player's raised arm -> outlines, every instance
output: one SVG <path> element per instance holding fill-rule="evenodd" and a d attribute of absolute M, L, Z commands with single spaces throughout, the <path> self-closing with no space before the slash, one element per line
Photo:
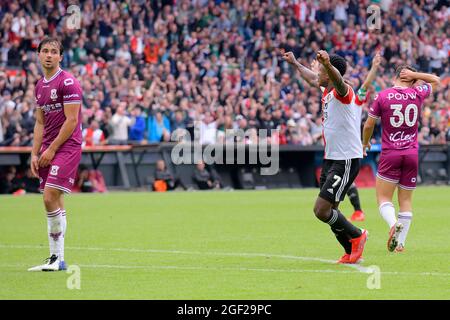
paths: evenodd
<path fill-rule="evenodd" d="M 431 85 L 433 91 L 437 90 L 439 88 L 440 84 L 440 78 L 437 76 L 432 74 L 416 72 L 413 71 L 405 68 L 401 71 L 400 76 L 401 81 L 412 82 L 419 80 L 421 80 Z"/>
<path fill-rule="evenodd" d="M 35 115 L 36 120 L 34 128 L 33 139 L 32 151 L 31 156 L 31 161 L 30 165 L 33 176 L 38 177 L 38 172 L 39 166 L 38 162 L 39 158 L 39 153 L 42 143 L 43 139 L 44 125 L 44 116 L 42 111 L 40 108 L 36 108 Z"/>
<path fill-rule="evenodd" d="M 366 91 L 369 87 L 371 83 L 375 80 L 378 69 L 381 63 L 382 58 L 380 54 L 381 53 L 376 53 L 376 54 L 372 61 L 372 65 L 370 70 L 361 88 L 362 89 Z"/>
<path fill-rule="evenodd" d="M 333 86 L 338 94 L 343 97 L 347 95 L 348 91 L 348 85 L 345 83 L 343 78 L 338 70 L 331 64 L 330 59 L 330 58 L 327 52 L 323 50 L 320 50 L 317 55 L 317 58 L 318 62 L 322 64 L 326 71 L 331 82 L 332 82 Z"/>
<path fill-rule="evenodd" d="M 319 87 L 318 82 L 318 74 L 313 71 L 309 69 L 303 65 L 297 60 L 292 52 L 286 52 L 282 51 L 282 58 L 287 62 L 296 68 L 296 69 L 300 74 L 301 77 L 309 84 L 314 87 Z"/>

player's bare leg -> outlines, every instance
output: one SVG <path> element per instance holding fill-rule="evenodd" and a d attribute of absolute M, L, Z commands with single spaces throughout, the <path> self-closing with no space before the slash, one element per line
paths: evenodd
<path fill-rule="evenodd" d="M 400 234 L 398 240 L 398 244 L 395 250 L 397 252 L 402 252 L 404 249 L 407 235 L 411 224 L 412 218 L 412 200 L 413 190 L 409 190 L 399 187 L 398 190 L 398 194 L 399 208 L 400 206 L 398 217 L 398 221 L 403 224 L 403 229 Z"/>
<path fill-rule="evenodd" d="M 65 268 L 60 260 L 61 242 L 63 232 L 62 225 L 62 219 L 60 205 L 61 203 L 62 191 L 51 187 L 45 187 L 43 197 L 45 207 L 47 212 L 48 232 L 48 236 L 50 251 L 50 256 L 47 260 L 46 264 L 27 269 L 30 271 L 53 271 L 64 270 Z"/>
<path fill-rule="evenodd" d="M 383 218 L 389 226 L 389 236 L 388 240 L 387 245 L 389 251 L 394 251 L 397 246 L 398 242 L 398 238 L 403 228 L 403 225 L 397 221 L 395 213 L 395 208 L 392 202 L 393 195 L 397 185 L 396 183 L 387 181 L 378 177 L 376 179 L 376 187 L 377 199 L 380 213 Z"/>

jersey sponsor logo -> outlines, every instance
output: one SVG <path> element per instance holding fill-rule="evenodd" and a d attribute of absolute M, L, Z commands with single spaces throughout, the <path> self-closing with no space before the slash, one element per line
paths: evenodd
<path fill-rule="evenodd" d="M 61 103 L 57 103 L 55 104 L 50 104 L 42 106 L 41 108 L 43 111 L 45 113 L 57 111 L 59 112 L 62 107 L 62 105 Z"/>
<path fill-rule="evenodd" d="M 76 94 L 72 94 L 63 96 L 64 99 L 75 98 L 79 98 L 79 95 L 75 93 Z"/>
<path fill-rule="evenodd" d="M 73 79 L 69 78 L 64 80 L 64 84 L 65 86 L 69 86 L 73 84 L 74 83 Z"/>
<path fill-rule="evenodd" d="M 51 90 L 51 94 L 50 98 L 53 100 L 57 99 L 58 98 L 57 93 L 57 89 L 53 89 Z"/>
<path fill-rule="evenodd" d="M 398 131 L 395 133 L 391 133 L 389 136 L 390 141 L 393 142 L 413 142 L 416 136 L 416 134 L 406 134 L 406 136 L 404 131 Z"/>
<path fill-rule="evenodd" d="M 407 100 L 412 99 L 412 100 L 416 99 L 416 93 L 388 93 L 387 97 L 389 101 L 390 100 L 394 99 L 397 100 Z"/>
<path fill-rule="evenodd" d="M 59 166 L 55 165 L 54 164 L 51 168 L 50 175 L 52 175 L 56 176 L 58 174 Z"/>

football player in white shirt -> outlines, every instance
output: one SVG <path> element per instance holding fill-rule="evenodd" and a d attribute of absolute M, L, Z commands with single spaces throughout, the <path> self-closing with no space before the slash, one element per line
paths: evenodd
<path fill-rule="evenodd" d="M 320 183 L 320 192 L 314 207 L 314 213 L 319 220 L 329 224 L 339 243 L 344 247 L 345 253 L 337 262 L 341 263 L 358 263 L 361 259 L 367 237 L 367 231 L 360 229 L 347 220 L 343 214 L 338 210 L 339 202 L 343 200 L 348 190 L 359 172 L 360 160 L 363 156 L 361 140 L 361 106 L 356 103 L 356 96 L 350 85 L 346 84 L 343 78 L 347 68 L 345 59 L 338 55 L 328 55 L 327 51 L 320 50 L 317 54 L 317 60 L 320 64 L 318 74 L 299 63 L 292 52 L 283 53 L 284 60 L 295 67 L 303 79 L 313 86 L 322 89 L 323 136 L 325 147 L 324 159 Z"/>

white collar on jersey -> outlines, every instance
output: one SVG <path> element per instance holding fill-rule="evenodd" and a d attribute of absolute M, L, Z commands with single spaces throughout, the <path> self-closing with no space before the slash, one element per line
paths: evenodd
<path fill-rule="evenodd" d="M 61 68 L 58 68 L 58 70 L 51 78 L 47 80 L 44 75 L 43 83 L 44 82 L 45 83 L 47 83 L 51 81 L 57 77 L 62 70 Z"/>

